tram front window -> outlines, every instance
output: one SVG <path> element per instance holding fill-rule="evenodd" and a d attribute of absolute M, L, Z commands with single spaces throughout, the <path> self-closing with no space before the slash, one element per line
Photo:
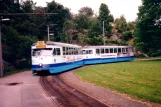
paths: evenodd
<path fill-rule="evenodd" d="M 41 49 L 33 49 L 32 56 L 47 56 L 52 55 L 52 48 L 45 48 Z"/>

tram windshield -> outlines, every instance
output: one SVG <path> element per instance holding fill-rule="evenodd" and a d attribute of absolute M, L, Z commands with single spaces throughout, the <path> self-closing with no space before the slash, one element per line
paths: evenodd
<path fill-rule="evenodd" d="M 32 54 L 32 56 L 47 56 L 52 55 L 52 48 L 43 48 L 41 49 L 33 49 Z"/>

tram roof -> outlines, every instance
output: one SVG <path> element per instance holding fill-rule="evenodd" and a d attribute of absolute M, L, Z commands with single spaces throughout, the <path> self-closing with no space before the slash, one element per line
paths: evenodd
<path fill-rule="evenodd" d="M 127 46 L 129 45 L 125 46 L 107 46 L 101 45 L 103 46 L 86 46 L 82 47 L 85 49 L 88 48 L 120 48 L 131 47 L 133 46 Z"/>
<path fill-rule="evenodd" d="M 74 47 L 81 48 L 81 46 L 75 44 L 71 44 L 58 42 L 47 41 L 46 43 L 45 41 L 45 45 L 52 45 L 57 46 L 70 47 Z M 33 42 L 32 46 L 36 46 L 38 42 L 34 43 Z"/>

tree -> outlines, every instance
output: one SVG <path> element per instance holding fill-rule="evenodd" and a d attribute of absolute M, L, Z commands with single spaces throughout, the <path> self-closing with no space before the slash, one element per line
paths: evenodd
<path fill-rule="evenodd" d="M 132 38 L 132 32 L 130 31 L 127 31 L 123 32 L 123 34 L 121 38 L 126 41 Z"/>
<path fill-rule="evenodd" d="M 89 27 L 90 20 L 88 16 L 83 14 L 80 14 L 76 16 L 75 21 L 76 25 L 76 29 L 79 30 L 88 29 Z"/>
<path fill-rule="evenodd" d="M 148 53 L 152 53 L 157 51 L 161 49 L 161 24 L 159 23 L 155 23 L 158 22 L 160 20 L 161 14 L 161 2 L 156 0 L 142 0 L 142 6 L 139 7 L 138 20 L 137 18 L 136 26 L 134 34 L 135 38 L 135 43 L 137 47 L 137 49 L 141 50 L 143 52 Z"/>
<path fill-rule="evenodd" d="M 19 2 L 14 3 L 14 0 L 0 0 L 0 13 L 12 13 L 16 11 L 18 12 L 20 8 L 20 6 Z"/>
<path fill-rule="evenodd" d="M 77 11 L 79 11 L 79 14 L 87 15 L 88 17 L 93 16 L 94 13 L 93 12 L 92 8 L 85 6 L 87 7 L 83 7 Z"/>
<path fill-rule="evenodd" d="M 105 26 L 105 31 L 109 31 L 107 32 L 111 33 L 112 27 L 109 23 L 109 21 L 110 23 L 113 19 L 112 15 L 111 15 L 107 5 L 103 3 L 102 3 L 99 9 L 99 14 L 98 19 L 100 22 L 101 26 L 103 26 L 103 21 L 105 21 L 104 28 Z"/>
<path fill-rule="evenodd" d="M 109 22 L 114 22 L 114 18 L 112 14 L 110 14 L 109 17 Z"/>
<path fill-rule="evenodd" d="M 61 35 L 60 35 L 62 31 L 64 22 L 67 20 L 71 19 L 71 14 L 68 8 L 66 8 L 62 5 L 54 1 L 51 2 L 47 4 L 47 8 L 46 9 L 48 13 L 58 13 L 55 15 L 48 15 L 47 18 L 48 24 L 57 24 L 57 26 L 53 28 L 55 37 L 56 39 L 54 40 L 59 41 L 60 41 Z"/>
<path fill-rule="evenodd" d="M 95 19 L 93 20 L 88 32 L 88 36 L 91 38 L 95 37 L 96 36 L 100 36 L 98 35 L 102 34 L 102 28 L 99 20 L 97 19 Z"/>
<path fill-rule="evenodd" d="M 135 28 L 136 24 L 135 22 L 128 22 L 127 25 L 127 30 L 129 30 L 133 32 Z"/>
<path fill-rule="evenodd" d="M 27 35 L 32 35 L 34 32 L 36 28 L 36 26 L 34 22 L 33 21 L 33 17 L 35 16 L 29 15 L 21 15 L 17 17 L 18 16 L 14 15 L 10 17 L 12 23 L 11 24 L 13 28 L 17 30 L 20 35 L 29 36 Z M 20 10 L 18 11 L 13 11 L 13 13 L 33 13 L 33 10 L 35 6 L 35 3 L 31 0 L 26 0 L 28 1 L 24 1 L 22 5 L 20 5 Z"/>
<path fill-rule="evenodd" d="M 73 34 L 72 34 L 75 29 L 75 23 L 71 20 L 66 20 L 63 26 L 63 36 L 62 40 L 65 42 L 72 43 L 73 38 Z"/>
<path fill-rule="evenodd" d="M 127 23 L 125 18 L 122 14 L 119 19 L 118 17 L 115 21 L 115 27 L 118 33 L 123 33 L 123 32 L 127 31 Z"/>

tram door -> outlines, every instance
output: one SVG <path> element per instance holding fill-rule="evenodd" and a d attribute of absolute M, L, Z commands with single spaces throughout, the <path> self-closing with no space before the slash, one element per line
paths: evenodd
<path fill-rule="evenodd" d="M 58 63 L 62 62 L 61 56 L 61 52 L 60 48 L 53 48 L 53 54 L 54 58 L 53 56 L 54 60 L 53 58 L 54 62 L 54 63 Z"/>

